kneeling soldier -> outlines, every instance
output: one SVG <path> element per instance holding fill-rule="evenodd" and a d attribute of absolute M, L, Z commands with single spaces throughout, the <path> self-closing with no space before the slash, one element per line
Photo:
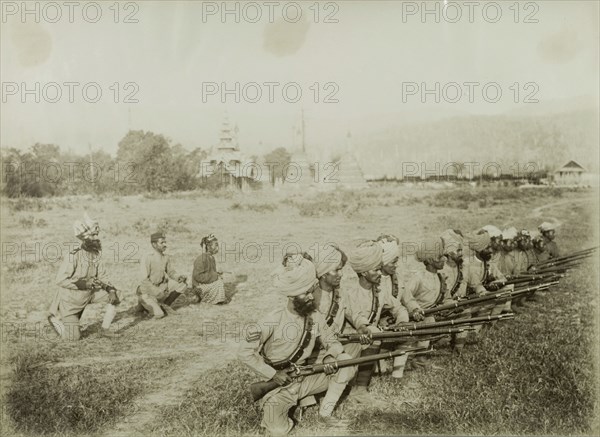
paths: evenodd
<path fill-rule="evenodd" d="M 323 363 L 350 358 L 343 353 L 343 347 L 337 340 L 322 314 L 317 311 L 312 292 L 317 288 L 316 272 L 313 263 L 297 254 L 274 273 L 274 288 L 288 298 L 285 308 L 274 311 L 259 321 L 254 329 L 249 329 L 245 339 L 241 344 L 238 353 L 238 359 L 265 379 L 275 381 L 279 386 L 265 395 L 260 401 L 263 408 L 262 425 L 269 435 L 287 435 L 293 427 L 293 422 L 288 416 L 288 411 L 303 398 L 326 391 L 330 385 L 331 375 L 335 373 L 335 366 L 329 366 L 325 374 L 316 374 L 293 380 L 286 370 L 295 365 L 303 365 L 312 352 L 318 336 L 325 351 Z M 325 424 L 332 425 L 335 420 L 324 419 Z M 351 379 L 335 376 L 336 381 Z M 324 412 L 322 407 L 320 417 Z M 339 373 L 345 372 L 343 368 Z"/>
<path fill-rule="evenodd" d="M 103 320 L 101 334 L 106 337 L 114 337 L 118 335 L 108 330 L 116 314 L 116 307 L 122 298 L 121 292 L 107 282 L 107 275 L 101 259 L 101 243 L 98 236 L 100 231 L 98 223 L 85 214 L 83 221 L 74 222 L 74 235 L 82 242 L 80 247 L 71 252 L 64 261 L 57 275 L 57 283 L 62 289 L 58 291 L 50 307 L 49 321 L 59 335 L 65 340 L 80 340 L 80 329 L 79 322 L 84 310 L 88 304 L 108 301 Z"/>

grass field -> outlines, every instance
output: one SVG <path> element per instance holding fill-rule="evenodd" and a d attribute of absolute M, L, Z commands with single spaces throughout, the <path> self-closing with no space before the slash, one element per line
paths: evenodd
<path fill-rule="evenodd" d="M 209 195 L 194 192 L 170 196 L 92 197 L 2 201 L 2 289 L 1 293 L 2 343 L 1 359 L 2 435 L 251 435 L 260 434 L 258 409 L 251 402 L 245 386 L 256 378 L 234 360 L 244 326 L 285 301 L 270 289 L 269 272 L 280 262 L 284 246 L 297 245 L 308 252 L 329 241 L 344 243 L 357 237 L 374 238 L 383 233 L 394 233 L 404 243 L 417 242 L 426 235 L 437 235 L 447 228 L 470 230 L 489 224 L 533 229 L 544 220 L 558 220 L 562 224 L 557 239 L 564 252 L 597 245 L 598 192 L 569 190 L 458 189 L 442 191 L 413 191 L 385 188 L 356 193 L 340 191 L 319 194 L 295 192 Z M 400 382 L 385 376 L 375 377 L 371 388 L 378 398 L 389 400 L 389 409 L 360 409 L 343 402 L 336 413 L 352 421 L 348 434 L 590 434 L 600 432 L 598 401 L 598 277 L 596 257 L 512 320 L 489 329 L 458 358 L 443 348 L 434 353 L 435 369 L 410 372 Z M 85 210 L 100 221 L 105 261 L 112 282 L 126 293 L 115 324 L 122 334 L 118 339 L 104 339 L 97 334 L 103 305 L 91 305 L 84 314 L 84 340 L 75 344 L 59 343 L 45 324 L 47 308 L 57 289 L 53 282 L 61 259 L 75 242 L 70 225 Z M 190 276 L 194 259 L 200 252 L 200 238 L 211 232 L 218 236 L 222 246 L 217 261 L 226 273 L 232 302 L 227 306 L 190 305 L 180 297 L 178 315 L 155 321 L 143 320 L 133 313 L 140 258 L 150 249 L 149 234 L 157 228 L 165 229 L 176 270 Z M 328 430 L 317 428 L 313 406 L 293 433 L 300 435 L 324 435 Z M 399 269 L 404 277 L 417 266 L 409 257 L 401 261 Z M 357 278 L 346 266 L 344 282 Z"/>

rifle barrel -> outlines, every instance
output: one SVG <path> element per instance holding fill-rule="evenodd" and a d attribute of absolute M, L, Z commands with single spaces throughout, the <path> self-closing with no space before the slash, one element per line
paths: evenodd
<path fill-rule="evenodd" d="M 343 368 L 376 361 L 409 353 L 425 353 L 433 350 L 425 348 L 412 348 L 410 349 L 398 350 L 351 359 L 337 361 L 333 363 L 327 363 L 332 365 L 334 364 L 339 368 Z M 264 395 L 280 386 L 272 380 L 256 382 L 250 385 L 250 392 L 254 401 L 261 399 Z M 298 366 L 286 370 L 293 377 L 303 375 L 307 375 L 319 373 L 323 373 L 325 365 L 319 364 L 320 365 Z"/>
<path fill-rule="evenodd" d="M 554 258 L 544 261 L 538 264 L 541 265 L 546 264 L 555 261 L 567 260 L 569 259 L 581 256 L 586 257 L 586 256 L 590 256 L 599 248 L 597 247 L 594 247 L 586 249 L 579 251 L 577 251 L 567 255 L 560 257 Z"/>
<path fill-rule="evenodd" d="M 454 328 L 446 328 L 409 330 L 401 331 L 395 331 L 377 332 L 372 334 L 372 340 L 398 339 L 412 337 L 419 337 L 433 335 L 445 335 L 463 332 L 469 329 L 464 327 L 456 327 Z M 361 337 L 361 334 L 349 334 L 338 336 L 338 340 L 343 344 L 359 342 Z"/>
<path fill-rule="evenodd" d="M 493 321 L 514 319 L 514 313 L 509 314 L 491 315 L 468 318 L 461 318 L 429 323 L 406 323 L 394 328 L 389 329 L 388 331 L 398 331 L 421 330 L 444 327 L 445 326 L 459 326 L 472 324 L 487 323 Z"/>
<path fill-rule="evenodd" d="M 508 290 L 493 292 L 480 297 L 458 301 L 426 309 L 423 311 L 424 315 L 430 315 L 441 311 L 454 309 L 467 306 L 473 306 L 495 300 L 509 300 L 520 295 L 529 293 L 558 284 L 558 280 L 548 283 L 544 283 L 522 288 L 516 288 L 513 290 Z"/>

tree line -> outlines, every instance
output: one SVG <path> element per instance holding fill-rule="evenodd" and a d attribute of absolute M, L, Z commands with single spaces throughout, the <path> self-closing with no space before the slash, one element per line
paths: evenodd
<path fill-rule="evenodd" d="M 221 174 L 216 173 L 206 177 L 201 177 L 202 162 L 208 158 L 208 151 L 199 148 L 189 151 L 180 144 L 173 144 L 171 140 L 162 135 L 139 130 L 128 132 L 119 142 L 116 158 L 103 151 L 92 151 L 85 155 L 62 150 L 57 145 L 36 143 L 26 151 L 10 148 L 2 149 L 2 193 L 10 198 L 25 197 L 40 197 L 87 194 L 133 194 L 147 192 L 158 192 L 162 193 L 202 189 L 213 190 L 221 188 L 228 184 L 228 180 Z M 277 177 L 282 178 L 281 171 L 292 158 L 285 148 L 277 148 L 261 158 L 255 156 L 251 159 L 258 164 L 262 162 L 277 163 L 271 176 L 271 183 Z M 256 188 L 261 182 L 251 181 Z"/>

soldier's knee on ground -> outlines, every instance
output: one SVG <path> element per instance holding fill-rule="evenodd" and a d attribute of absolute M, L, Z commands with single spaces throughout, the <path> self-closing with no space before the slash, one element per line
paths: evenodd
<path fill-rule="evenodd" d="M 67 316 L 63 318 L 64 329 L 62 339 L 68 341 L 78 341 L 80 338 L 80 334 L 79 317 L 74 315 L 70 315 L 72 316 Z"/>
<path fill-rule="evenodd" d="M 263 404 L 263 414 L 261 426 L 264 427 L 268 435 L 277 436 L 283 436 L 288 434 L 294 426 L 293 421 L 288 416 L 288 412 L 292 405 L 290 405 L 290 401 L 285 393 L 279 392 L 269 397 Z"/>
<path fill-rule="evenodd" d="M 159 319 L 164 317 L 165 315 L 164 311 L 161 308 L 158 302 L 155 298 L 145 295 L 141 295 L 138 299 L 140 304 L 155 318 Z"/>

